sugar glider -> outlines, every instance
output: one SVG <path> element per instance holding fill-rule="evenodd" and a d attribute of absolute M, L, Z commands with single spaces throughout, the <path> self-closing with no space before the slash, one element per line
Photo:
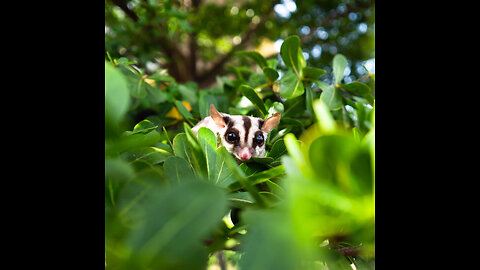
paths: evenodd
<path fill-rule="evenodd" d="M 276 113 L 265 120 L 255 117 L 239 115 L 231 115 L 218 112 L 212 103 L 209 110 L 210 116 L 206 117 L 195 125 L 192 129 L 196 136 L 200 127 L 207 127 L 217 136 L 217 142 L 221 142 L 224 147 L 238 159 L 242 161 L 246 161 L 253 157 L 265 157 L 265 142 L 270 131 L 278 125 L 281 117 L 281 113 Z"/>

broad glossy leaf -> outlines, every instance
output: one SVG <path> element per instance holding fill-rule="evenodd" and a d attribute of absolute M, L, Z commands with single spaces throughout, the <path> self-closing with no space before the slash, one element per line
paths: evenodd
<path fill-rule="evenodd" d="M 263 67 L 263 72 L 267 79 L 270 84 L 277 80 L 279 76 L 278 72 L 276 70 L 269 67 L 265 67 L 264 69 Z"/>
<path fill-rule="evenodd" d="M 254 201 L 250 194 L 247 192 L 237 192 L 233 193 L 229 193 L 227 196 L 229 201 L 231 202 L 232 206 L 238 207 L 242 207 L 241 208 L 250 206 L 254 204 Z"/>
<path fill-rule="evenodd" d="M 217 179 L 216 163 L 217 155 L 216 149 L 217 145 L 216 137 L 213 132 L 209 129 L 205 127 L 201 127 L 198 131 L 198 139 L 201 147 L 205 155 L 207 167 L 207 173 L 209 181 L 216 181 Z"/>
<path fill-rule="evenodd" d="M 239 55 L 248 57 L 254 60 L 262 69 L 266 67 L 267 67 L 267 62 L 265 58 L 258 52 L 254 51 L 238 51 L 234 53 L 237 55 Z"/>
<path fill-rule="evenodd" d="M 279 82 L 280 94 L 283 98 L 289 99 L 302 95 L 304 92 L 304 87 L 302 81 L 297 77 L 295 73 L 290 70 L 284 74 L 282 78 Z"/>
<path fill-rule="evenodd" d="M 284 111 L 284 105 L 282 103 L 275 101 L 275 103 L 274 101 L 268 110 L 268 113 L 266 117 L 264 118 L 268 118 L 272 116 L 276 113 L 281 113 L 281 115 Z"/>
<path fill-rule="evenodd" d="M 174 78 L 168 75 L 166 75 L 167 71 L 168 70 L 163 70 L 159 72 L 157 72 L 147 77 L 149 78 L 149 79 L 161 82 L 174 82 L 175 80 Z"/>
<path fill-rule="evenodd" d="M 140 160 L 144 161 L 151 165 L 155 165 L 163 162 L 167 159 L 172 156 L 172 154 L 166 150 L 156 147 L 141 147 L 143 148 L 135 149 L 129 152 L 129 156 L 128 158 L 130 162 L 132 162 Z"/>
<path fill-rule="evenodd" d="M 131 133 L 131 132 L 123 134 L 118 140 L 111 142 L 106 142 L 105 151 L 106 155 L 111 155 L 118 154 L 136 149 L 153 145 L 159 142 L 161 138 L 160 134 L 156 130 L 151 130 L 144 133 Z"/>
<path fill-rule="evenodd" d="M 320 96 L 320 100 L 331 110 L 336 110 L 341 109 L 342 105 L 343 105 L 340 93 L 338 91 L 333 85 L 330 85 L 327 87 L 322 88 L 322 92 Z"/>
<path fill-rule="evenodd" d="M 247 85 L 241 85 L 239 88 L 240 92 L 252 102 L 255 106 L 261 113 L 263 117 L 268 114 L 264 103 L 253 88 Z"/>
<path fill-rule="evenodd" d="M 247 178 L 245 174 L 239 167 L 235 161 L 235 160 L 227 150 L 223 146 L 218 149 L 220 151 L 218 151 L 221 156 L 225 161 L 225 163 L 228 167 L 233 173 L 237 181 L 239 181 L 241 185 L 245 187 L 245 188 L 251 195 L 254 199 L 258 206 L 263 207 L 261 208 L 266 207 L 266 203 L 257 189 L 257 188 L 250 184 L 246 179 Z"/>
<path fill-rule="evenodd" d="M 272 58 L 272 59 L 267 60 L 267 66 L 271 68 L 276 70 L 277 69 L 278 61 L 276 58 Z"/>
<path fill-rule="evenodd" d="M 278 131 L 274 136 L 269 136 L 274 134 L 269 134 L 268 140 L 270 143 L 274 143 L 279 139 L 283 137 L 285 135 L 292 130 L 292 127 L 290 126 Z"/>
<path fill-rule="evenodd" d="M 188 144 L 189 144 L 191 153 L 192 153 L 190 161 L 195 171 L 196 175 L 201 177 L 208 178 L 208 172 L 206 156 L 198 139 L 193 132 L 188 124 L 184 122 L 184 128 Z"/>
<path fill-rule="evenodd" d="M 173 99 L 170 93 L 166 91 L 163 91 L 157 88 L 153 87 L 147 83 L 145 86 L 147 93 L 147 99 L 153 103 L 156 104 L 161 103 L 167 101 L 172 101 Z"/>
<path fill-rule="evenodd" d="M 340 84 L 340 87 L 355 95 L 365 97 L 369 95 L 371 90 L 369 86 L 363 83 L 359 82 L 351 82 L 353 83 L 345 84 Z"/>
<path fill-rule="evenodd" d="M 274 269 L 278 270 L 301 269 L 305 269 L 305 261 L 302 265 L 302 259 L 306 258 L 306 254 L 301 254 L 300 249 L 296 246 L 295 233 L 295 229 L 292 225 L 291 220 L 285 211 L 273 210 L 266 211 L 249 209 L 243 213 L 242 218 L 248 225 L 248 232 L 241 246 L 242 256 L 239 263 L 239 269 Z"/>
<path fill-rule="evenodd" d="M 181 101 L 177 100 L 175 100 L 174 103 L 178 111 L 182 116 L 185 119 L 191 124 L 193 124 L 192 121 L 194 119 L 190 112 L 188 110 L 182 103 Z"/>
<path fill-rule="evenodd" d="M 133 265 L 139 264 L 139 269 L 204 269 L 208 256 L 208 251 L 202 242 L 212 233 L 227 211 L 227 198 L 225 192 L 204 181 L 188 181 L 166 189 L 146 189 L 145 196 L 137 198 L 137 202 L 126 214 L 124 218 L 131 221 L 129 228 L 127 240 L 131 248 L 129 262 Z M 124 203 L 128 205 L 129 201 Z"/>
<path fill-rule="evenodd" d="M 253 162 L 266 165 L 270 164 L 274 159 L 270 157 L 253 157 L 247 162 Z"/>
<path fill-rule="evenodd" d="M 314 97 L 314 95 L 313 91 L 311 87 L 306 87 L 305 92 L 306 90 L 305 100 L 306 98 L 305 102 L 307 111 L 312 115 L 314 114 L 312 105 Z"/>
<path fill-rule="evenodd" d="M 313 103 L 313 107 L 317 120 L 318 125 L 322 133 L 330 133 L 335 131 L 336 129 L 336 125 L 327 105 L 320 99 L 319 100 L 315 100 Z"/>
<path fill-rule="evenodd" d="M 105 113 L 107 118 L 117 122 L 121 120 L 127 111 L 130 104 L 130 96 L 129 91 L 127 87 L 127 83 L 124 77 L 120 71 L 119 71 L 109 63 L 105 60 Z"/>
<path fill-rule="evenodd" d="M 181 84 L 178 86 L 178 90 L 182 96 L 184 101 L 185 100 L 189 102 L 189 103 L 193 105 L 197 103 L 197 96 L 196 85 L 194 84 L 190 84 L 186 83 L 188 84 Z"/>
<path fill-rule="evenodd" d="M 347 59 L 342 54 L 338 54 L 334 56 L 333 61 L 333 71 L 335 80 L 335 84 L 339 84 L 342 80 L 344 76 L 344 72 L 346 67 L 347 67 Z"/>
<path fill-rule="evenodd" d="M 164 161 L 164 173 L 166 178 L 172 183 L 178 183 L 195 179 L 194 174 L 190 166 L 186 160 L 181 157 L 173 156 Z"/>
<path fill-rule="evenodd" d="M 106 158 L 105 161 L 105 179 L 108 179 L 107 178 L 111 180 L 118 181 L 120 180 L 125 181 L 132 179 L 135 175 L 135 173 L 133 169 L 130 164 L 123 160 L 119 158 Z"/>
<path fill-rule="evenodd" d="M 294 74 L 300 79 L 301 77 L 301 65 L 299 57 L 300 45 L 300 40 L 298 36 L 294 35 L 289 37 L 282 43 L 280 51 L 280 55 L 284 62 L 287 67 L 292 69 Z M 300 52 L 300 55 L 304 56 Z"/>
<path fill-rule="evenodd" d="M 281 165 L 269 169 L 267 170 L 262 171 L 249 176 L 247 179 L 248 182 L 254 183 L 259 180 L 262 179 L 268 179 L 270 180 L 274 178 L 284 174 L 285 173 L 285 169 L 283 165 Z"/>
<path fill-rule="evenodd" d="M 146 133 L 159 127 L 150 121 L 145 119 L 138 123 L 134 126 L 133 133 Z"/>
<path fill-rule="evenodd" d="M 269 157 L 273 157 L 271 158 L 276 159 L 278 158 L 287 152 L 287 150 L 283 139 L 279 139 L 281 140 L 277 140 L 273 145 L 271 149 L 268 153 L 267 156 Z"/>
<path fill-rule="evenodd" d="M 322 75 L 326 73 L 326 71 L 318 68 L 312 67 L 306 67 L 304 68 L 303 69 L 303 78 L 304 80 L 315 81 L 319 79 Z"/>
<path fill-rule="evenodd" d="M 372 181 L 371 174 L 370 158 L 366 149 L 361 148 L 359 144 L 355 141 L 353 137 L 340 135 L 329 135 L 322 136 L 312 142 L 309 152 L 310 162 L 317 176 L 319 181 L 333 181 L 337 187 L 348 194 L 362 194 L 364 191 L 371 192 Z"/>
<path fill-rule="evenodd" d="M 215 107 L 218 108 L 218 104 L 219 105 L 216 97 L 207 93 L 207 92 L 202 90 L 202 91 L 199 92 L 199 100 L 198 102 L 199 106 L 199 110 L 200 116 L 202 119 L 208 116 L 209 116 L 209 110 L 210 104 L 214 104 Z"/>
<path fill-rule="evenodd" d="M 250 175 L 246 180 L 249 184 L 254 185 L 265 182 L 281 175 L 285 173 L 285 169 L 284 169 L 283 165 L 281 165 Z M 240 180 L 229 185 L 228 187 L 230 191 L 235 191 L 245 187 Z"/>

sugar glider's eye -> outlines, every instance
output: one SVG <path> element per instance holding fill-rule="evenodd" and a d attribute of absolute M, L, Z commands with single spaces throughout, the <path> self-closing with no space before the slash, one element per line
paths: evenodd
<path fill-rule="evenodd" d="M 262 146 L 264 142 L 264 138 L 262 133 L 257 133 L 254 139 L 255 144 L 259 146 Z"/>
<path fill-rule="evenodd" d="M 225 137 L 227 141 L 227 142 L 231 143 L 235 143 L 238 139 L 238 135 L 233 131 L 231 131 L 226 133 Z"/>

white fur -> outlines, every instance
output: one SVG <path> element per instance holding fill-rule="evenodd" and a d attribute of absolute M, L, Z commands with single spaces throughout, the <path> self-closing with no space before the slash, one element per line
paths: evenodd
<path fill-rule="evenodd" d="M 212 118 L 209 116 L 205 118 L 195 125 L 192 129 L 196 136 L 200 127 L 206 127 L 210 129 L 216 135 L 218 144 L 217 145 L 218 147 L 222 145 L 226 148 L 228 152 L 232 153 L 238 159 L 240 159 L 239 152 L 247 147 L 250 152 L 252 157 L 265 157 L 265 143 L 267 139 L 268 133 L 262 131 L 264 139 L 264 143 L 261 147 L 257 146 L 254 148 L 252 148 L 253 140 L 255 132 L 259 130 L 258 121 L 259 123 L 260 118 L 253 117 L 249 117 L 251 121 L 251 125 L 250 130 L 248 136 L 247 143 L 245 143 L 245 135 L 246 131 L 244 130 L 243 121 L 243 116 L 239 115 L 232 115 L 221 113 L 222 116 L 228 116 L 234 121 L 234 125 L 232 127 L 236 128 L 239 132 L 240 141 L 239 142 L 239 146 L 236 147 L 232 144 L 226 142 L 225 137 L 225 133 L 228 127 L 226 126 L 222 128 L 216 125 Z"/>

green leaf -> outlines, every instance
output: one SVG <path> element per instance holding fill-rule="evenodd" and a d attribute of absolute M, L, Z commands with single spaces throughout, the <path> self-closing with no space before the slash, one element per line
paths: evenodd
<path fill-rule="evenodd" d="M 294 73 L 297 77 L 299 80 L 301 77 L 301 69 L 300 67 L 301 65 L 299 57 L 300 44 L 300 40 L 298 36 L 294 35 L 289 37 L 282 43 L 280 51 L 281 58 L 282 58 L 284 62 L 287 67 L 293 69 Z"/>
<path fill-rule="evenodd" d="M 193 125 L 193 121 L 191 121 L 195 119 L 193 117 L 191 114 L 183 104 L 179 100 L 175 100 L 174 103 L 178 111 L 183 118 L 192 125 Z"/>
<path fill-rule="evenodd" d="M 268 118 L 272 116 L 276 113 L 280 113 L 283 114 L 284 110 L 284 105 L 282 103 L 275 101 L 273 103 L 268 110 L 268 114 L 267 114 L 266 118 Z"/>
<path fill-rule="evenodd" d="M 195 179 L 194 175 L 189 164 L 183 157 L 173 156 L 164 161 L 164 169 L 165 177 L 172 183 L 178 183 Z"/>
<path fill-rule="evenodd" d="M 304 92 L 304 87 L 302 81 L 290 70 L 289 69 L 282 77 L 279 82 L 280 94 L 283 98 L 289 99 L 302 95 Z"/>
<path fill-rule="evenodd" d="M 202 147 L 203 150 L 207 145 L 214 149 L 216 149 L 217 145 L 217 142 L 215 134 L 209 129 L 205 127 L 201 127 L 198 131 L 198 138 L 199 142 Z"/>
<path fill-rule="evenodd" d="M 253 88 L 247 85 L 241 85 L 239 88 L 240 92 L 252 102 L 255 106 L 261 113 L 264 118 L 268 113 L 264 103 Z"/>
<path fill-rule="evenodd" d="M 285 169 L 283 165 L 279 165 L 279 166 L 274 167 L 267 170 L 262 171 L 258 173 L 256 173 L 248 177 L 247 180 L 248 181 L 252 183 L 255 183 L 261 179 L 265 179 L 270 180 L 274 178 L 284 174 L 285 173 Z"/>
<path fill-rule="evenodd" d="M 165 189 L 154 189 L 146 187 L 141 192 L 145 195 L 133 197 L 137 201 L 122 218 L 128 221 L 128 232 L 126 240 L 129 248 L 128 262 L 137 264 L 138 269 L 202 269 L 208 258 L 208 250 L 201 242 L 211 235 L 227 211 L 227 197 L 223 190 L 203 181 L 187 181 Z M 132 202 L 132 198 L 124 198 L 123 205 L 128 205 Z M 110 239 L 116 237 L 110 233 L 105 238 Z M 115 248 L 114 244 L 109 247 Z"/>
<path fill-rule="evenodd" d="M 318 125 L 320 129 L 323 133 L 330 133 L 335 131 L 336 129 L 336 125 L 327 105 L 320 99 L 321 100 L 315 100 L 313 103 L 313 107 L 317 119 Z"/>
<path fill-rule="evenodd" d="M 254 202 L 254 201 L 251 196 L 248 192 L 236 192 L 234 193 L 229 193 L 227 196 L 232 205 L 233 206 L 241 208 L 251 206 Z"/>
<path fill-rule="evenodd" d="M 333 61 L 333 71 L 335 79 L 335 84 L 339 84 L 342 80 L 344 76 L 344 72 L 346 67 L 347 67 L 347 59 L 342 54 L 338 54 L 334 56 Z"/>
<path fill-rule="evenodd" d="M 166 92 L 154 87 L 147 83 L 143 85 L 145 86 L 147 92 L 147 96 L 148 100 L 155 104 L 158 104 L 166 101 L 171 99 L 171 97 L 170 93 Z"/>
<path fill-rule="evenodd" d="M 312 105 L 314 98 L 314 94 L 312 89 L 310 88 L 312 87 L 306 87 L 306 96 L 305 94 L 306 102 L 306 108 L 308 112 L 312 115 L 314 114 Z"/>
<path fill-rule="evenodd" d="M 312 67 L 306 67 L 304 68 L 303 69 L 303 78 L 304 80 L 315 81 L 319 79 L 322 75 L 326 73 L 326 71 L 318 68 Z"/>
<path fill-rule="evenodd" d="M 189 144 L 191 153 L 192 153 L 190 161 L 197 175 L 198 176 L 206 178 L 208 177 L 208 171 L 206 157 L 201 145 L 199 141 L 193 132 L 188 124 L 184 122 L 184 128 L 188 144 Z"/>
<path fill-rule="evenodd" d="M 130 154 L 129 159 L 132 162 L 140 160 L 144 161 L 151 165 L 155 165 L 165 161 L 167 159 L 172 156 L 172 154 L 166 150 L 156 147 L 143 147 L 141 148 L 135 149 L 130 151 L 129 154 Z"/>
<path fill-rule="evenodd" d="M 125 181 L 125 182 L 132 179 L 135 175 L 135 171 L 133 169 L 130 164 L 119 158 L 106 158 L 105 161 L 105 179 L 108 179 L 116 181 Z"/>
<path fill-rule="evenodd" d="M 217 179 L 216 163 L 217 155 L 216 149 L 217 145 L 216 137 L 213 132 L 209 129 L 205 127 L 201 127 L 198 131 L 198 140 L 205 156 L 206 160 L 207 169 L 207 173 L 209 181 L 216 181 Z"/>
<path fill-rule="evenodd" d="M 130 96 L 126 80 L 120 71 L 119 72 L 116 68 L 106 61 L 105 62 L 105 117 L 115 122 L 119 122 L 123 117 L 127 111 L 129 107 L 130 103 Z"/>
<path fill-rule="evenodd" d="M 174 82 L 175 80 L 174 78 L 168 75 L 165 75 L 167 70 L 164 70 L 157 72 L 149 76 L 148 78 L 156 81 L 163 82 Z"/>
<path fill-rule="evenodd" d="M 277 80 L 279 76 L 278 72 L 276 70 L 269 67 L 265 67 L 264 69 L 263 67 L 263 72 L 267 79 L 269 83 L 270 84 L 271 84 Z"/>
<path fill-rule="evenodd" d="M 293 129 L 291 128 L 293 127 L 289 126 L 283 129 L 278 131 L 275 135 L 271 137 L 269 135 L 269 139 L 268 139 L 270 143 L 274 143 L 279 139 L 285 135 Z"/>
<path fill-rule="evenodd" d="M 197 103 L 197 94 L 196 85 L 194 84 L 190 84 L 186 83 L 188 84 L 181 84 L 178 86 L 178 90 L 182 96 L 184 100 L 188 101 L 189 103 L 193 105 Z"/>
<path fill-rule="evenodd" d="M 200 116 L 202 119 L 208 116 L 209 116 L 209 110 L 210 104 L 214 104 L 217 109 L 219 105 L 216 97 L 207 93 L 206 91 L 200 91 L 199 94 L 199 100 L 198 102 L 199 106 L 199 110 Z"/>
<path fill-rule="evenodd" d="M 281 140 L 277 140 L 273 145 L 271 149 L 266 156 L 268 157 L 272 157 L 273 159 L 277 159 L 287 152 L 287 150 L 283 139 L 279 139 Z"/>
<path fill-rule="evenodd" d="M 267 67 L 267 62 L 265 58 L 259 53 L 255 51 L 238 51 L 234 53 L 237 55 L 239 55 L 248 57 L 254 60 L 262 69 L 266 67 Z"/>
<path fill-rule="evenodd" d="M 269 67 L 276 70 L 277 68 L 278 60 L 276 58 L 272 58 L 272 59 L 267 60 L 267 63 L 268 67 Z"/>
<path fill-rule="evenodd" d="M 259 207 L 263 208 L 267 206 L 265 201 L 257 189 L 257 188 L 250 184 L 246 179 L 246 175 L 239 167 L 230 153 L 228 152 L 224 146 L 223 146 L 218 149 L 219 153 L 225 161 L 225 163 L 235 176 L 235 177 L 246 190 L 248 191 Z"/>
<path fill-rule="evenodd" d="M 309 151 L 309 159 L 316 174 L 319 181 L 324 181 L 332 183 L 343 191 L 349 194 L 363 190 L 371 191 L 371 185 L 368 185 L 371 179 L 370 169 L 371 169 L 369 156 L 363 154 L 359 145 L 352 137 L 340 135 L 329 135 L 322 136 L 312 142 Z M 364 189 L 360 188 L 363 186 L 368 186 Z"/>
<path fill-rule="evenodd" d="M 285 170 L 282 164 L 278 166 L 274 167 L 264 171 L 250 175 L 246 180 L 250 185 L 254 185 L 268 181 L 285 173 Z M 229 185 L 228 188 L 231 192 L 236 191 L 245 187 L 244 185 L 240 180 Z"/>
<path fill-rule="evenodd" d="M 133 133 L 147 133 L 157 128 L 158 126 L 154 124 L 150 121 L 145 119 L 146 120 L 143 120 L 134 126 Z"/>
<path fill-rule="evenodd" d="M 217 155 L 216 160 L 215 172 L 213 182 L 217 186 L 225 188 L 230 184 L 235 181 L 236 181 L 236 177 L 233 172 L 229 167 L 227 164 L 230 161 L 226 161 L 225 156 L 223 156 L 220 152 L 222 147 L 219 147 L 216 151 Z"/>
<path fill-rule="evenodd" d="M 354 95 L 360 96 L 365 98 L 370 101 L 370 100 L 374 98 L 371 97 L 371 90 L 369 86 L 363 83 L 359 82 L 351 82 L 353 83 L 345 84 L 340 84 L 340 87 L 346 90 L 350 93 Z"/>
<path fill-rule="evenodd" d="M 138 148 L 150 146 L 160 141 L 161 136 L 158 132 L 154 130 L 150 130 L 149 132 L 143 133 L 135 133 L 127 132 L 120 137 L 120 139 L 113 142 L 109 142 L 105 144 L 105 151 L 106 155 L 113 155 L 125 152 L 126 151 L 131 151 Z"/>
<path fill-rule="evenodd" d="M 305 248 L 299 249 L 296 237 L 298 233 L 292 223 L 291 217 L 284 211 L 273 209 L 266 211 L 255 209 L 248 209 L 243 213 L 242 217 L 248 225 L 248 232 L 242 242 L 242 256 L 239 262 L 239 269 L 274 269 L 278 270 L 297 269 L 315 269 L 312 267 L 306 267 L 306 262 L 302 260 L 310 255 L 311 250 L 307 253 L 303 253 Z"/>
<path fill-rule="evenodd" d="M 322 88 L 322 92 L 320 96 L 320 100 L 326 105 L 327 105 L 330 110 L 337 110 L 341 108 L 343 104 L 342 101 L 341 96 L 337 89 L 332 85 L 328 85 L 330 86 L 324 87 Z"/>
<path fill-rule="evenodd" d="M 251 162 L 267 165 L 274 161 L 274 159 L 270 157 L 253 157 L 247 162 Z"/>
<path fill-rule="evenodd" d="M 131 94 L 134 98 L 138 98 L 141 99 L 147 96 L 147 89 L 149 85 L 150 84 L 146 83 L 142 77 L 139 76 L 137 77 L 136 86 L 131 89 Z"/>

